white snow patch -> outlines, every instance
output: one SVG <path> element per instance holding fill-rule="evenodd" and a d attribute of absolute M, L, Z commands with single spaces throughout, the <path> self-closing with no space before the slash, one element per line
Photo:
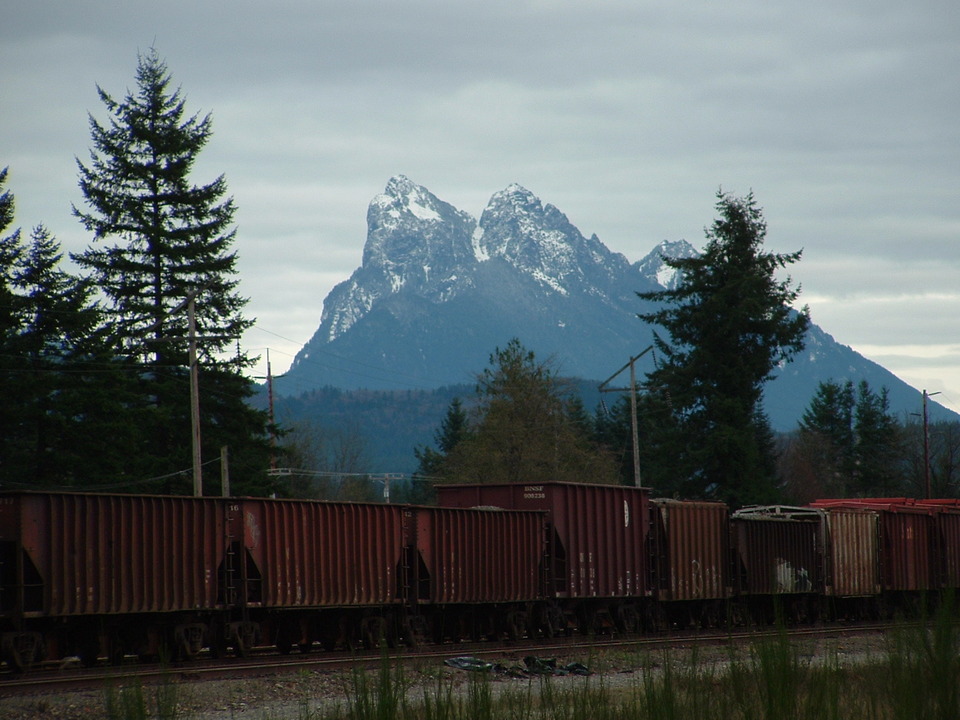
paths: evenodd
<path fill-rule="evenodd" d="M 417 219 L 432 221 L 439 221 L 441 218 L 439 214 L 434 210 L 416 201 L 412 196 L 408 196 L 408 209 Z"/>
<path fill-rule="evenodd" d="M 477 225 L 472 235 L 472 246 L 475 258 L 479 262 L 483 262 L 489 259 L 489 255 L 482 246 L 481 242 L 484 234 L 484 229 Z"/>
<path fill-rule="evenodd" d="M 656 274 L 657 281 L 663 288 L 671 288 L 677 277 L 678 271 L 675 269 L 670 267 L 664 263 L 662 263 Z"/>
<path fill-rule="evenodd" d="M 546 285 L 562 295 L 567 295 L 568 291 L 554 278 L 548 276 L 541 269 L 535 269 L 531 274 L 533 278 L 542 284 Z"/>

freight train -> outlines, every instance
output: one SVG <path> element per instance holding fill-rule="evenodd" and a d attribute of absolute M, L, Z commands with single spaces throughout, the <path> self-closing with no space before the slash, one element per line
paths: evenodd
<path fill-rule="evenodd" d="M 129 656 L 190 658 L 201 652 L 246 654 L 252 646 L 271 645 L 284 652 L 488 638 L 547 637 L 571 633 L 654 631 L 674 626 L 768 623 L 779 613 L 792 622 L 888 615 L 960 585 L 960 506 L 954 501 L 916 501 L 907 499 L 823 500 L 802 508 L 752 507 L 731 513 L 723 503 L 656 499 L 644 488 L 555 482 L 538 484 L 440 485 L 438 507 L 255 498 L 208 498 L 48 492 L 0 492 L 0 657 L 7 667 L 19 670 L 44 660 L 76 656 L 86 664 Z"/>

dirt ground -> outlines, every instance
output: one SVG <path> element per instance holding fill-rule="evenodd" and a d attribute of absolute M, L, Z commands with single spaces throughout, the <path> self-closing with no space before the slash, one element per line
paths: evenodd
<path fill-rule="evenodd" d="M 346 707 L 359 679 L 354 671 L 333 672 L 305 669 L 280 675 L 201 681 L 173 674 L 166 687 L 147 686 L 142 689 L 148 707 L 152 707 L 158 693 L 168 693 L 163 701 L 168 709 L 175 701 L 178 718 L 185 720 L 297 720 L 319 708 Z M 608 687 L 637 684 L 644 672 L 665 662 L 689 663 L 694 651 L 700 666 L 729 662 L 730 652 L 726 647 L 709 645 L 695 646 L 684 642 L 668 649 L 632 651 L 606 649 L 586 657 L 557 657 L 557 665 L 580 662 L 591 670 L 590 677 L 571 675 L 551 678 L 552 682 L 563 683 L 602 682 Z M 108 717 L 106 706 L 108 692 L 101 688 L 46 694 L 29 694 L 0 698 L 0 718 L 7 720 L 96 720 Z M 843 663 L 855 664 L 884 652 L 885 642 L 882 636 L 872 634 L 805 642 L 799 646 L 802 654 L 813 659 L 829 655 Z M 442 661 L 413 659 L 403 665 L 402 676 L 410 694 L 416 698 L 441 683 L 468 684 L 475 673 L 446 666 Z M 524 676 L 519 670 L 524 667 L 523 658 L 504 653 L 501 657 L 484 658 L 517 672 L 494 673 L 494 691 L 515 687 L 519 683 L 539 682 L 537 677 Z M 361 681 L 372 687 L 377 683 L 378 668 L 365 668 Z"/>

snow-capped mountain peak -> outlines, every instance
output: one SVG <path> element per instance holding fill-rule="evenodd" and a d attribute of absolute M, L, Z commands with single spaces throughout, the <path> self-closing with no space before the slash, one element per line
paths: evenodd
<path fill-rule="evenodd" d="M 296 358 L 287 376 L 295 376 L 300 386 L 388 388 L 432 387 L 469 382 L 488 361 L 490 352 L 515 337 L 542 358 L 556 357 L 563 374 L 590 379 L 604 378 L 654 341 L 654 329 L 637 318 L 658 306 L 636 293 L 675 288 L 680 279 L 663 258 L 694 257 L 698 252 L 685 240 L 660 242 L 643 260 L 632 264 L 622 255 L 611 251 L 594 235 L 585 238 L 562 212 L 516 183 L 493 195 L 478 221 L 399 174 L 370 202 L 362 265 L 326 296 L 318 330 Z M 814 327 L 808 334 L 808 351 L 782 367 L 771 391 L 770 406 L 783 424 L 796 421 L 821 379 L 840 377 L 866 378 L 876 387 L 887 386 L 902 405 L 917 399 L 917 392 Z M 350 359 L 336 368 L 339 358 Z M 373 366 L 385 369 L 373 375 Z"/>
<path fill-rule="evenodd" d="M 541 292 L 563 296 L 586 294 L 612 302 L 607 296 L 611 280 L 619 285 L 631 268 L 623 255 L 609 251 L 594 234 L 587 240 L 557 207 L 543 203 L 535 194 L 516 182 L 493 194 L 478 222 L 468 213 L 457 209 L 402 174 L 388 180 L 384 192 L 373 197 L 367 211 L 368 232 L 361 265 L 348 280 L 336 286 L 325 301 L 318 335 L 328 343 L 340 337 L 390 297 L 403 295 L 432 303 L 444 303 L 476 286 L 479 267 L 494 259 L 509 268 L 516 281 L 531 283 Z"/>
<path fill-rule="evenodd" d="M 675 289 L 680 281 L 679 272 L 665 263 L 665 258 L 671 258 L 682 259 L 694 257 L 699 253 L 687 240 L 669 241 L 663 240 L 644 259 L 637 263 L 637 268 L 642 275 L 655 280 L 658 285 L 665 289 Z"/>

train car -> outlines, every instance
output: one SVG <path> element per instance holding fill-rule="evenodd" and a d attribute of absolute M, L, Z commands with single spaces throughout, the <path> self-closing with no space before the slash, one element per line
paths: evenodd
<path fill-rule="evenodd" d="M 778 606 L 787 619 L 796 622 L 813 622 L 820 614 L 820 598 L 823 594 L 823 556 L 822 513 L 812 508 L 771 507 L 749 507 L 738 510 L 731 517 L 731 541 L 734 558 L 733 579 L 736 594 L 756 621 L 773 622 Z"/>
<path fill-rule="evenodd" d="M 937 562 L 938 577 L 937 582 L 939 588 L 944 591 L 952 591 L 955 595 L 960 589 L 960 500 L 952 499 L 929 499 L 916 501 L 917 506 L 930 506 L 936 509 L 935 519 Z"/>
<path fill-rule="evenodd" d="M 692 623 L 713 628 L 723 622 L 727 611 L 727 602 L 732 595 L 729 548 L 729 513 L 726 504 L 717 502 L 652 499 L 653 519 L 650 544 L 653 557 L 653 589 L 657 603 L 652 606 L 652 627 L 658 627 L 667 623 L 684 626 Z"/>
<path fill-rule="evenodd" d="M 462 484 L 437 486 L 440 506 L 465 507 L 488 506 L 519 510 L 537 510 L 546 512 L 548 521 L 545 564 L 548 580 L 544 593 L 545 602 L 534 623 L 541 632 L 550 635 L 567 632 L 575 627 L 587 632 L 618 630 L 628 632 L 637 630 L 648 611 L 647 604 L 652 592 L 649 581 L 648 544 L 650 528 L 649 490 L 642 488 L 606 485 L 552 482 L 537 484 Z"/>
<path fill-rule="evenodd" d="M 881 592 L 879 553 L 879 512 L 866 507 L 844 506 L 826 506 L 821 509 L 824 514 L 825 566 L 824 592 L 828 618 L 861 619 L 873 617 L 878 613 L 876 604 Z"/>
<path fill-rule="evenodd" d="M 911 611 L 917 609 L 925 594 L 938 589 L 937 551 L 935 518 L 937 509 L 927 506 L 922 506 L 903 498 L 867 498 L 863 499 L 816 500 L 810 507 L 823 509 L 846 508 L 865 508 L 876 512 L 878 519 L 878 558 L 880 581 L 880 611 L 883 616 L 900 610 Z"/>
<path fill-rule="evenodd" d="M 246 614 L 232 635 L 241 639 L 241 649 L 262 640 L 276 645 L 284 653 L 296 646 L 307 652 L 316 640 L 329 650 L 339 646 L 376 645 L 383 639 L 392 640 L 403 634 L 404 610 L 407 601 L 408 569 L 404 550 L 412 541 L 412 529 L 404 506 L 387 504 L 246 498 L 229 502 L 242 519 L 243 560 L 238 565 L 246 569 L 246 583 L 257 587 L 246 604 Z"/>
<path fill-rule="evenodd" d="M 416 560 L 410 563 L 411 585 L 414 595 L 415 627 L 421 627 L 439 642 L 445 640 L 519 638 L 528 632 L 544 588 L 544 563 L 546 515 L 542 512 L 432 507 L 412 507 L 406 511 L 414 521 L 416 534 Z"/>
<path fill-rule="evenodd" d="M 49 655 L 54 658 L 76 655 L 88 665 L 104 654 L 117 661 L 125 654 L 153 655 L 164 649 L 190 657 L 207 645 L 215 630 L 216 619 L 231 603 L 223 583 L 223 567 L 228 541 L 223 504 L 217 500 L 178 497 L 44 492 L 5 492 L 0 495 L 0 643 L 4 659 L 14 667 L 24 667 Z"/>

